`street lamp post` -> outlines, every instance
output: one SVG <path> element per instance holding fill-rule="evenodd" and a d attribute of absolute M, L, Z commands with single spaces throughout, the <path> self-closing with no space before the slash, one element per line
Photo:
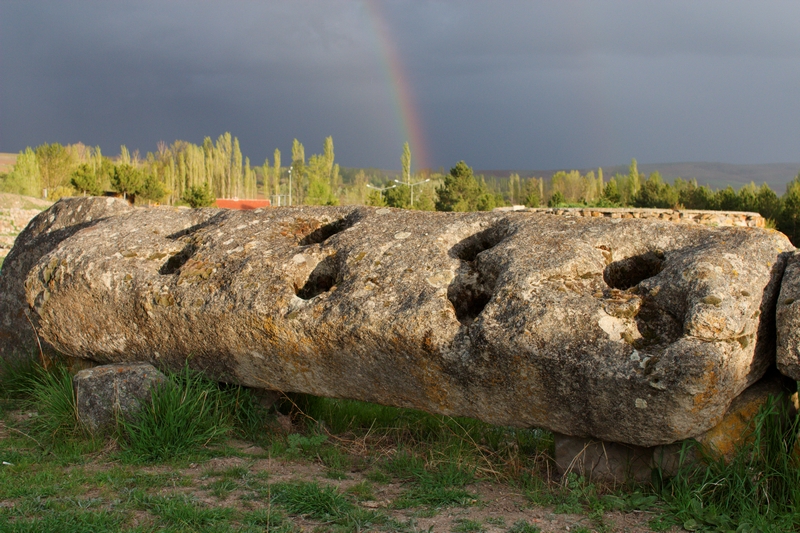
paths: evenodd
<path fill-rule="evenodd" d="M 380 198 L 382 199 L 383 197 L 383 191 L 395 188 L 396 186 L 397 185 L 392 185 L 387 187 L 379 188 L 381 187 L 376 187 L 368 183 L 365 185 L 369 188 L 371 188 L 379 191 Z"/>
<path fill-rule="evenodd" d="M 394 181 L 399 184 L 407 186 L 410 188 L 410 195 L 411 193 L 410 202 L 411 208 L 413 208 L 414 200 L 414 196 L 413 187 L 419 185 L 423 184 L 430 181 L 430 178 L 414 183 L 410 183 L 410 176 L 408 176 L 408 182 L 405 183 L 395 179 Z"/>

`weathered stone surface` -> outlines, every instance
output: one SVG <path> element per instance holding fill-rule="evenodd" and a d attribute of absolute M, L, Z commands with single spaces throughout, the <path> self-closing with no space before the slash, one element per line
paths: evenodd
<path fill-rule="evenodd" d="M 25 357 L 37 352 L 36 338 L 32 327 L 25 315 L 27 308 L 24 284 L 29 271 L 42 257 L 53 249 L 65 238 L 105 217 L 134 209 L 125 201 L 111 198 L 64 198 L 47 210 L 37 215 L 17 237 L 14 246 L 6 258 L 0 271 L 0 358 Z"/>
<path fill-rule="evenodd" d="M 777 305 L 776 319 L 777 333 L 777 364 L 780 371 L 784 374 L 800 382 L 800 252 L 794 252 L 787 261 Z"/>
<path fill-rule="evenodd" d="M 93 433 L 100 433 L 114 425 L 118 417 L 125 417 L 129 419 L 138 412 L 143 402 L 149 399 L 154 386 L 168 382 L 166 376 L 148 363 L 102 365 L 80 371 L 73 378 L 73 384 L 76 394 L 76 403 L 78 418 L 83 425 Z"/>
<path fill-rule="evenodd" d="M 643 447 L 556 434 L 554 436 L 556 466 L 560 474 L 571 472 L 596 481 L 623 482 L 633 480 L 646 483 L 651 481 L 653 470 L 657 468 L 667 477 L 675 475 L 682 464 L 693 463 L 701 459 L 703 455 L 714 458 L 732 459 L 737 447 L 745 443 L 752 435 L 754 417 L 770 398 L 780 398 L 789 417 L 796 414 L 795 384 L 772 369 L 770 373 L 736 397 L 720 422 L 708 431 L 694 437 L 695 447 L 684 449 L 684 442 L 652 447 Z"/>
<path fill-rule="evenodd" d="M 249 211 L 150 209 L 109 218 L 73 235 L 41 259 L 27 278 L 27 298 L 44 339 L 68 354 L 108 362 L 150 359 L 179 368 L 191 353 L 191 364 L 219 379 L 269 389 L 357 399 L 479 419 L 500 425 L 539 426 L 564 434 L 646 446 L 670 443 L 702 433 L 718 423 L 735 396 L 760 378 L 774 359 L 774 306 L 786 251 L 794 249 L 782 233 L 754 228 L 709 228 L 638 219 L 568 218 L 530 213 L 434 213 L 358 207 L 284 208 Z"/>
<path fill-rule="evenodd" d="M 773 367 L 767 375 L 734 399 L 724 417 L 716 426 L 693 438 L 698 446 L 684 451 L 683 461 L 691 463 L 700 459 L 703 455 L 716 459 L 732 460 L 737 447 L 745 444 L 747 440 L 752 438 L 753 422 L 755 416 L 771 397 L 776 400 L 780 399 L 781 405 L 775 404 L 779 408 L 784 409 L 789 418 L 796 413 L 797 405 L 796 383 L 781 375 Z M 682 442 L 653 448 L 653 467 L 659 466 L 666 477 L 677 473 L 681 464 Z"/>
<path fill-rule="evenodd" d="M 731 404 L 722 421 L 713 428 L 694 439 L 699 443 L 706 454 L 727 459 L 731 459 L 736 451 L 736 447 L 742 445 L 748 438 L 752 438 L 753 422 L 754 418 L 770 397 L 781 398 L 784 404 L 780 409 L 786 409 L 788 418 L 793 418 L 796 413 L 794 402 L 796 398 L 792 395 L 796 392 L 796 382 L 790 380 L 779 374 L 773 369 L 771 373 L 736 397 Z"/>

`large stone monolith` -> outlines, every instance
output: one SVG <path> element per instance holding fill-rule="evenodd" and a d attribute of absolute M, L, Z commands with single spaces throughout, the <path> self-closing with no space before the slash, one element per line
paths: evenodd
<path fill-rule="evenodd" d="M 775 357 L 773 313 L 785 254 L 794 248 L 779 232 L 750 228 L 707 228 L 631 219 L 574 219 L 534 213 L 438 213 L 358 207 L 330 208 L 279 208 L 245 212 L 164 208 L 140 210 L 106 219 L 69 237 L 40 259 L 26 280 L 27 298 L 42 336 L 62 352 L 103 362 L 147 360 L 179 369 L 186 361 L 216 378 L 253 387 L 357 399 L 451 415 L 469 416 L 500 425 L 542 427 L 563 434 L 645 446 L 667 444 L 703 433 L 718 423 L 735 397 L 762 376 Z"/>

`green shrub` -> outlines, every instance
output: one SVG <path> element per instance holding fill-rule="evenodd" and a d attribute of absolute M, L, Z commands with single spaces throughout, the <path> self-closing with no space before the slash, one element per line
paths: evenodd
<path fill-rule="evenodd" d="M 191 186 L 183 192 L 181 201 L 193 208 L 210 207 L 216 202 L 212 191 L 207 182 L 206 182 L 201 186 Z"/>

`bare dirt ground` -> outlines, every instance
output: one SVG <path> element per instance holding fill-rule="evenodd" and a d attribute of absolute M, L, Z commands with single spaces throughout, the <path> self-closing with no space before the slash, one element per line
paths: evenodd
<path fill-rule="evenodd" d="M 5 257 L 12 247 L 18 234 L 26 227 L 30 220 L 53 203 L 48 201 L 30 197 L 7 193 L 0 193 L 0 257 Z"/>
<path fill-rule="evenodd" d="M 607 533 L 647 533 L 653 531 L 648 524 L 654 513 L 639 511 L 627 513 L 605 512 L 601 525 L 586 514 L 561 514 L 550 508 L 533 505 L 522 493 L 504 483 L 483 481 L 468 485 L 464 488 L 477 497 L 466 505 L 439 509 L 416 507 L 398 510 L 393 505 L 405 488 L 403 482 L 370 483 L 364 471 L 353 470 L 346 473 L 345 479 L 331 479 L 325 466 L 318 462 L 300 459 L 296 461 L 270 457 L 265 449 L 240 441 L 231 441 L 227 444 L 238 450 L 241 455 L 219 457 L 200 463 L 192 463 L 183 468 L 162 465 L 138 467 L 137 471 L 144 474 L 167 475 L 182 481 L 178 484 L 158 489 L 157 496 L 167 496 L 179 494 L 188 496 L 210 508 L 218 507 L 233 508 L 245 511 L 266 508 L 269 497 L 260 500 L 247 497 L 247 490 L 240 487 L 221 496 L 210 489 L 210 482 L 215 476 L 232 469 L 245 469 L 249 476 L 266 476 L 271 484 L 281 483 L 314 482 L 335 487 L 339 492 L 346 493 L 355 486 L 366 483 L 372 487 L 373 498 L 357 502 L 365 509 L 378 510 L 401 523 L 413 522 L 416 531 L 429 532 L 472 531 L 458 528 L 468 522 L 480 524 L 483 529 L 475 530 L 490 533 L 506 532 L 516 523 L 522 521 L 539 528 L 542 533 L 600 532 Z M 322 523 L 293 515 L 290 519 L 294 526 L 305 532 L 327 531 Z M 81 466 L 84 471 L 99 473 L 116 468 L 118 464 L 100 460 L 94 464 Z M 0 439 L 7 429 L 0 424 Z M 680 529 L 670 529 L 669 533 L 675 533 Z"/>
<path fill-rule="evenodd" d="M 35 210 L 40 211 L 45 209 L 52 205 L 50 201 L 32 197 L 0 192 L 0 209 L 16 209 Z"/>

